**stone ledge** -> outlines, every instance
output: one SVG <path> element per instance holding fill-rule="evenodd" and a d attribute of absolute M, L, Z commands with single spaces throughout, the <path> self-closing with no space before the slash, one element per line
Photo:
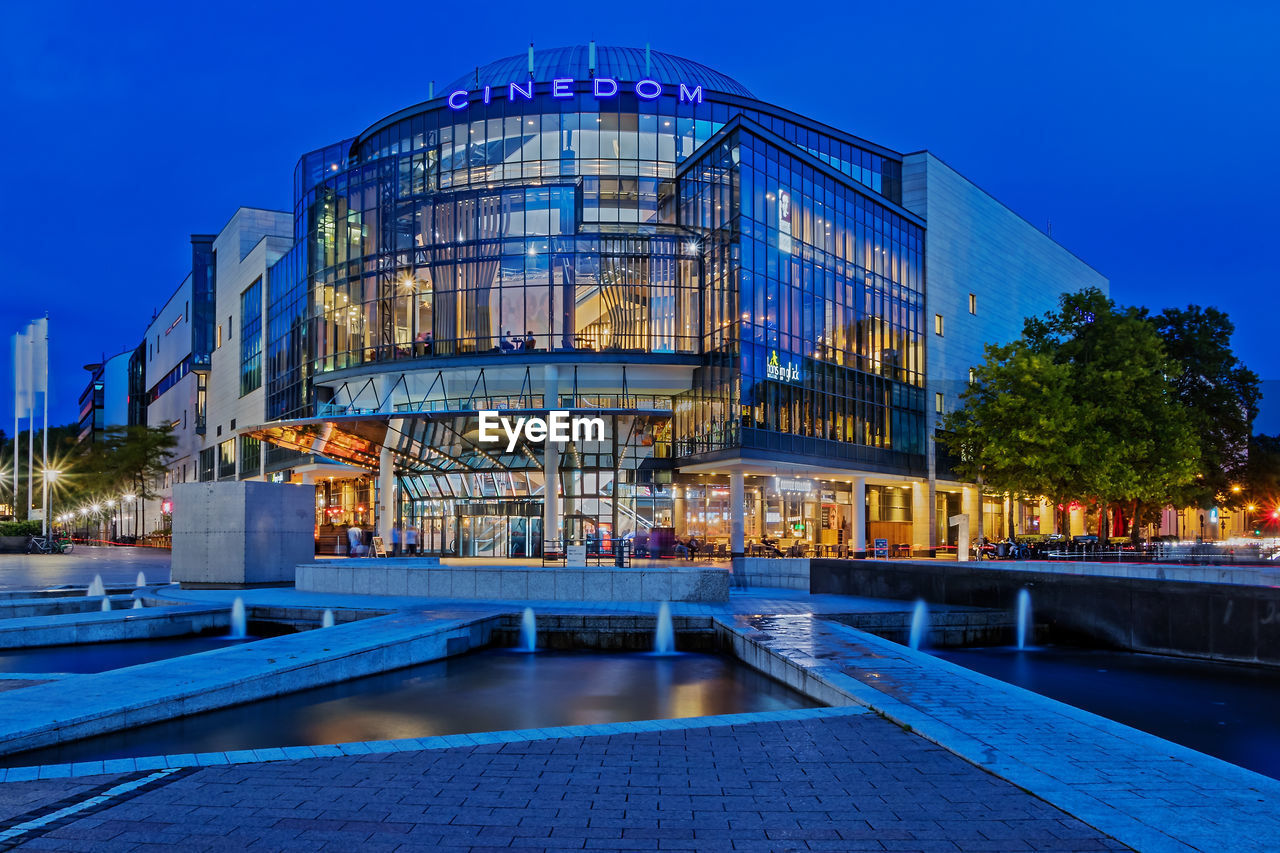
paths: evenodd
<path fill-rule="evenodd" d="M 622 568 L 604 567 L 546 568 L 517 565 L 471 566 L 421 565 L 415 560 L 332 561 L 297 566 L 296 587 L 299 591 L 386 596 L 406 596 L 485 601 L 495 600 L 584 601 L 617 602 L 656 601 L 719 603 L 729 601 L 729 572 L 726 568 L 674 566 L 670 568 Z"/>

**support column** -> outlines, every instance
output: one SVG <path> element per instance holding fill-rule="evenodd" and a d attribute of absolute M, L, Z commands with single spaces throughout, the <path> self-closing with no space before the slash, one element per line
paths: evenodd
<path fill-rule="evenodd" d="M 543 540 L 545 546 L 547 542 L 562 540 L 559 494 L 560 468 L 560 454 L 558 445 L 548 441 L 543 444 L 544 463 L 543 467 L 544 481 Z M 558 365 L 549 365 L 544 366 L 544 405 L 548 410 L 558 408 L 559 398 L 559 376 Z"/>
<path fill-rule="evenodd" d="M 375 525 L 376 535 L 381 536 L 389 554 L 391 546 L 391 536 L 394 519 L 395 501 L 394 496 L 395 482 L 392 449 L 385 443 L 380 452 L 377 485 L 377 516 Z"/>
<path fill-rule="evenodd" d="M 743 470 L 733 470 L 730 475 L 730 501 L 731 523 L 730 550 L 732 559 L 744 556 L 745 522 L 745 478 Z"/>
<path fill-rule="evenodd" d="M 673 510 L 672 525 L 674 533 L 677 537 L 684 536 L 686 532 L 686 515 L 685 486 L 676 484 L 672 487 L 673 501 Z"/>
<path fill-rule="evenodd" d="M 936 552 L 935 533 L 935 517 L 934 485 L 932 481 L 926 482 L 912 482 L 912 552 L 914 556 L 934 556 Z"/>
<path fill-rule="evenodd" d="M 967 485 L 962 488 L 962 501 L 961 512 L 969 518 L 968 537 L 963 537 L 965 541 L 959 542 L 958 545 L 963 546 L 965 553 L 968 551 L 969 540 L 980 539 L 983 535 L 981 516 L 981 499 L 979 489 L 975 486 Z"/>
<path fill-rule="evenodd" d="M 1039 501 L 1038 513 L 1040 524 L 1040 534 L 1050 534 L 1056 532 L 1056 508 L 1051 505 L 1048 500 L 1042 497 Z"/>
<path fill-rule="evenodd" d="M 851 500 L 852 530 L 850 546 L 851 555 L 856 559 L 865 559 L 867 555 L 866 546 L 866 478 L 860 476 L 853 479 Z"/>

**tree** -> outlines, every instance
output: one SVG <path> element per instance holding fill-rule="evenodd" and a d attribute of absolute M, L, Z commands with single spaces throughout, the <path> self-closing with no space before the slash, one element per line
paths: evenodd
<path fill-rule="evenodd" d="M 1175 392 L 1193 426 L 1198 441 L 1200 462 L 1195 479 L 1176 491 L 1172 502 L 1178 506 L 1195 506 L 1206 509 L 1216 505 L 1239 506 L 1243 493 L 1232 489 L 1245 477 L 1252 427 L 1261 397 L 1258 377 L 1239 362 L 1231 349 L 1230 340 L 1234 327 L 1226 314 L 1218 309 L 1192 305 L 1185 309 L 1166 309 L 1152 319 L 1163 341 L 1166 352 L 1178 367 L 1172 379 Z"/>
<path fill-rule="evenodd" d="M 1143 505 L 1162 504 L 1194 477 L 1198 450 L 1192 428 L 1168 378 L 1176 372 L 1153 325 L 1136 309 L 1118 307 L 1096 288 L 1061 296 L 1058 310 L 1026 321 L 1022 338 L 1006 347 L 988 347 L 985 363 L 975 369 L 975 384 L 962 395 L 964 407 L 945 418 L 946 444 L 963 458 L 962 473 L 972 477 L 980 473 L 993 488 L 1020 494 L 1041 494 L 1064 505 L 1071 497 L 1096 501 L 1105 520 L 1114 506 L 1124 506 L 1130 519 L 1140 518 Z"/>

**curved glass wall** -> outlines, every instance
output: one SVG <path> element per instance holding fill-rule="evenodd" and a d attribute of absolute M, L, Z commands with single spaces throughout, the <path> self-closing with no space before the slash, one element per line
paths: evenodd
<path fill-rule="evenodd" d="M 682 102 L 674 95 L 648 101 L 625 92 L 606 100 L 581 91 L 568 98 L 496 99 L 455 111 L 440 104 L 388 123 L 358 142 L 334 146 L 304 157 L 298 169 L 297 237 L 308 246 L 313 371 L 317 373 L 370 362 L 410 357 L 533 350 L 579 350 L 659 353 L 700 351 L 707 321 L 698 290 L 698 262 L 686 232 L 675 226 L 673 199 L 676 168 L 736 114 L 750 115 L 877 192 L 896 185 L 899 163 L 851 142 L 761 110 L 758 102 L 710 92 L 702 103 Z"/>

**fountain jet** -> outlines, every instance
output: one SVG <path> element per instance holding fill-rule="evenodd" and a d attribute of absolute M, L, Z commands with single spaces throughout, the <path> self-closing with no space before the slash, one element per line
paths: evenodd
<path fill-rule="evenodd" d="M 927 603 L 922 599 L 918 599 L 915 604 L 911 618 L 908 647 L 917 651 L 921 646 L 922 642 L 926 639 L 928 631 L 928 612 Z"/>
<path fill-rule="evenodd" d="M 1032 613 L 1031 608 L 1031 598 L 1029 590 L 1024 587 L 1018 591 L 1016 610 L 1016 639 L 1017 647 L 1020 651 L 1026 648 L 1027 635 L 1031 624 Z"/>
<path fill-rule="evenodd" d="M 247 623 L 245 606 L 242 598 L 237 596 L 234 600 L 231 611 L 231 627 L 230 638 L 235 639 L 242 639 L 247 637 Z"/>
<path fill-rule="evenodd" d="M 104 612 L 110 611 L 112 608 L 111 602 L 109 597 L 104 596 L 102 600 L 101 606 L 101 610 Z"/>
<path fill-rule="evenodd" d="M 135 598 L 131 609 L 142 609 L 144 606 L 142 600 L 139 598 Z"/>
<path fill-rule="evenodd" d="M 669 604 L 664 601 L 659 608 L 655 633 L 654 652 L 659 655 L 670 655 L 675 653 L 674 630 Z"/>
<path fill-rule="evenodd" d="M 96 575 L 87 589 L 86 594 L 89 597 L 101 596 L 105 595 L 105 588 L 102 579 L 100 575 Z"/>
<path fill-rule="evenodd" d="M 532 653 L 536 651 L 536 618 L 534 610 L 530 607 L 526 607 L 523 612 L 521 622 L 519 650 L 523 652 Z"/>
<path fill-rule="evenodd" d="M 322 615 L 321 626 L 323 628 L 333 627 L 335 623 L 334 612 L 330 609 L 326 609 Z"/>
<path fill-rule="evenodd" d="M 146 586 L 146 580 L 145 575 L 143 571 L 139 571 L 136 578 L 136 588 L 140 588 Z"/>

